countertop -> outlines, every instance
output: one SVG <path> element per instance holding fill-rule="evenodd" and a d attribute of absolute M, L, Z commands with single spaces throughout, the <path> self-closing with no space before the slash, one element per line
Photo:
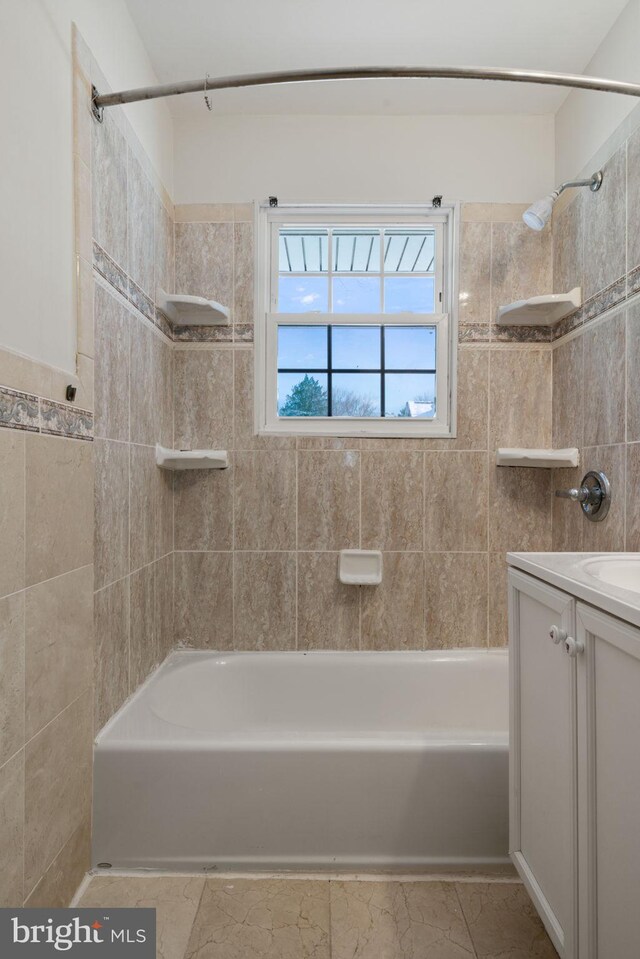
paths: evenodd
<path fill-rule="evenodd" d="M 621 558 L 634 558 L 640 561 L 640 553 L 604 553 L 530 552 L 526 553 L 507 553 L 508 564 L 568 593 L 593 606 L 640 628 L 640 592 L 607 584 L 586 571 L 584 564 L 590 560 Z"/>

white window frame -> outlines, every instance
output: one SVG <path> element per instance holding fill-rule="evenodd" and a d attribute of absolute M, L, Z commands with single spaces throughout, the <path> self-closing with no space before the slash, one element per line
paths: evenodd
<path fill-rule="evenodd" d="M 255 312 L 254 325 L 255 347 L 255 432 L 260 435 L 301 435 L 359 437 L 456 437 L 456 396 L 459 203 L 443 203 L 441 207 L 397 205 L 330 205 L 280 204 L 276 207 L 255 203 Z M 423 325 L 436 328 L 436 414 L 433 419 L 394 417 L 278 417 L 277 411 L 277 325 L 305 325 Z M 279 270 L 278 230 L 284 225 L 356 227 L 408 226 L 416 228 L 436 224 L 435 312 L 431 314 L 354 314 L 305 312 L 301 314 L 277 313 L 277 281 Z"/>

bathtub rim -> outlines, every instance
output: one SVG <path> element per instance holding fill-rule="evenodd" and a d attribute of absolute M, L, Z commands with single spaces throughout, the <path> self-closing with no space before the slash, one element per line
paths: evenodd
<path fill-rule="evenodd" d="M 326 738 L 309 736 L 296 739 L 242 738 L 225 733 L 224 738 L 217 739 L 210 733 L 177 726 L 149 709 L 154 721 L 163 726 L 166 733 L 160 739 L 114 736 L 113 731 L 125 711 L 131 710 L 158 680 L 162 670 L 168 672 L 182 660 L 186 668 L 189 659 L 206 661 L 214 658 L 239 660 L 249 658 L 272 659 L 312 659 L 335 658 L 357 662 L 369 660 L 400 659 L 405 664 L 411 660 L 441 662 L 466 662 L 478 657 L 482 660 L 505 660 L 505 672 L 508 667 L 508 647 L 460 647 L 449 649 L 411 650 L 239 650 L 227 651 L 178 648 L 170 651 L 163 661 L 159 663 L 144 681 L 121 705 L 94 737 L 94 748 L 134 751 L 141 748 L 154 750 L 175 749 L 200 751 L 204 750 L 275 751 L 302 751 L 347 750 L 355 747 L 383 752 L 388 748 L 418 750 L 431 747 L 461 750 L 467 748 L 492 750 L 508 748 L 508 714 L 504 727 L 498 730 L 477 728 L 455 730 L 445 727 L 429 730 L 428 734 L 410 732 L 382 734 L 341 736 L 333 730 Z M 171 729 L 181 729 L 181 734 L 169 735 Z"/>

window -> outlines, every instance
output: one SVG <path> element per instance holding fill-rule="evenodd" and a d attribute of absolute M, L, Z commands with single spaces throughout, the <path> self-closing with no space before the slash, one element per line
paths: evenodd
<path fill-rule="evenodd" d="M 427 208 L 338 208 L 289 207 L 261 208 L 258 216 L 256 350 L 256 414 L 258 432 L 333 435 L 452 436 L 454 424 L 453 377 L 455 321 L 452 317 L 456 207 L 444 207 L 432 212 Z"/>

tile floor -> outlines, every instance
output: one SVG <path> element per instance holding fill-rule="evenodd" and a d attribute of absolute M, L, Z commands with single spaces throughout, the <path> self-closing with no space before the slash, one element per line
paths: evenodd
<path fill-rule="evenodd" d="M 557 959 L 556 953 L 522 885 L 513 882 L 367 881 L 343 881 L 288 878 L 247 879 L 175 877 L 97 877 L 93 878 L 77 905 L 107 907 L 148 906 L 157 909 L 157 959 Z"/>

